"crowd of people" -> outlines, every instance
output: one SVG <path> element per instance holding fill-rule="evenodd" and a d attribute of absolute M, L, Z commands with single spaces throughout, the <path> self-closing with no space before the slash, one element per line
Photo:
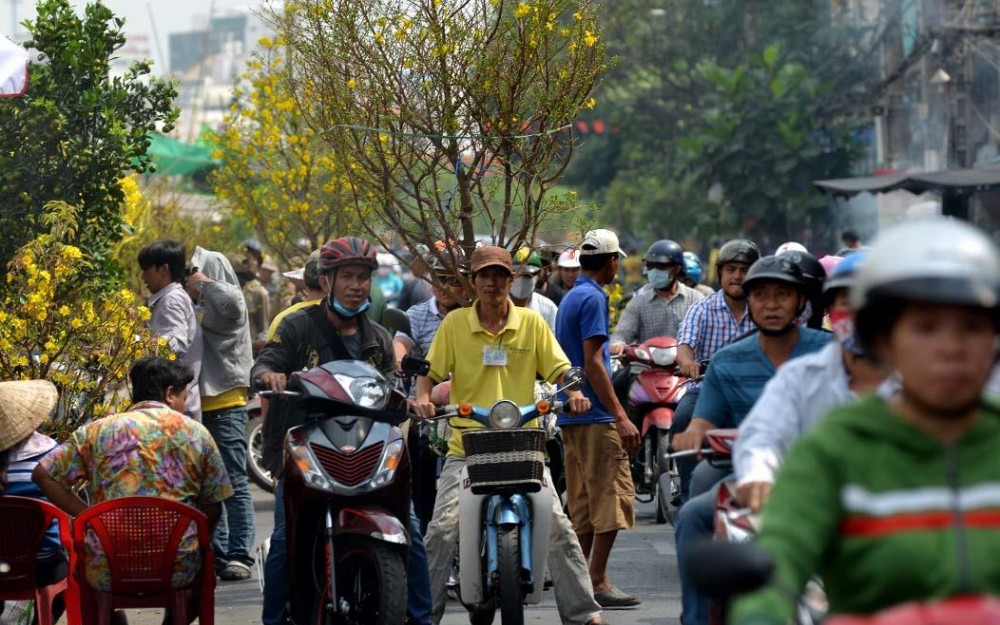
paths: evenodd
<path fill-rule="evenodd" d="M 565 410 L 558 420 L 564 443 L 568 516 L 555 500 L 548 564 L 562 623 L 604 624 L 603 609 L 641 606 L 642 599 L 618 587 L 607 573 L 617 535 L 635 528 L 635 491 L 628 462 L 641 437 L 627 410 L 628 369 L 613 374 L 612 359 L 627 346 L 660 336 L 677 337 L 676 370 L 690 381 L 672 424 L 672 449 L 695 452 L 676 462 L 681 481 L 675 532 L 685 625 L 708 625 L 708 599 L 691 580 L 687 557 L 700 542 L 711 539 L 717 491 L 724 480 L 736 480 L 739 503 L 765 516 L 758 542 L 775 559 L 774 583 L 734 604 L 734 623 L 785 623 L 807 579 L 822 572 L 832 612 L 871 612 L 903 601 L 1000 590 L 990 547 L 995 543 L 1000 476 L 992 459 L 1000 433 L 1000 413 L 985 393 L 994 365 L 1000 301 L 1000 254 L 992 240 L 968 224 L 938 219 L 903 223 L 886 230 L 869 249 L 850 231 L 839 254 L 818 259 L 796 242 L 765 256 L 752 240 L 732 239 L 715 249 L 706 272 L 698 256 L 671 240 L 656 240 L 641 257 L 644 278 L 613 327 L 607 287 L 620 278 L 626 255 L 615 232 L 596 228 L 556 255 L 480 244 L 471 253 L 447 241 L 411 252 L 411 280 L 400 279 L 398 261 L 360 237 L 337 237 L 309 255 L 302 268 L 285 273 L 296 293 L 276 285 L 277 269 L 253 240 L 236 256 L 159 240 L 138 253 L 138 268 L 148 289 L 152 332 L 166 339 L 177 360 L 146 358 L 130 371 L 133 407 L 86 425 L 60 444 L 36 431 L 55 405 L 56 390 L 48 381 L 0 382 L 0 493 L 44 497 L 73 516 L 88 505 L 70 487 L 84 482 L 91 503 L 129 495 L 157 495 L 199 507 L 212 522 L 216 570 L 224 582 L 250 578 L 256 524 L 247 479 L 247 402 L 252 386 L 282 392 L 293 373 L 335 360 L 362 360 L 391 377 L 407 354 L 425 358 L 430 370 L 409 389 L 413 414 L 429 419 L 441 403 L 532 403 L 536 379 L 558 384 L 572 367 L 581 367 L 586 381 L 581 391 L 567 390 Z M 456 416 L 442 461 L 425 453 L 432 428 L 418 422 L 410 432 L 414 470 L 407 580 L 408 622 L 415 625 L 441 622 L 459 527 L 458 494 L 465 456 L 460 433 L 481 425 Z M 287 622 L 286 538 L 280 476 L 276 483 L 275 522 L 264 572 L 263 623 Z M 722 428 L 739 428 L 732 470 L 698 460 L 707 432 Z M 50 535 L 39 553 L 39 580 L 66 575 L 66 559 Z M 391 333 L 379 323 L 386 304 L 405 309 L 410 328 Z M 97 588 L 107 585 L 106 561 L 92 545 L 87 580 Z M 194 535 L 185 537 L 176 581 L 193 576 Z M 280 448 L 282 432 L 271 431 L 265 445 Z M 718 290 L 701 283 L 714 275 Z"/>

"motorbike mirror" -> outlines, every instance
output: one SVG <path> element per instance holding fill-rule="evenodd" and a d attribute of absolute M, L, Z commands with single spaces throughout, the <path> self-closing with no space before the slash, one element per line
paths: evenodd
<path fill-rule="evenodd" d="M 425 376 L 429 373 L 430 367 L 429 361 L 418 357 L 407 355 L 401 360 L 401 372 L 407 376 Z"/>
<path fill-rule="evenodd" d="M 571 367 L 564 375 L 563 380 L 565 384 L 564 389 L 578 391 L 583 388 L 585 379 L 585 374 L 583 369 L 579 367 Z"/>
<path fill-rule="evenodd" d="M 687 567 L 692 583 L 704 592 L 714 597 L 726 598 L 731 596 L 756 590 L 769 583 L 773 574 L 773 563 L 768 553 L 755 544 L 712 541 L 706 541 L 691 550 L 686 561 Z"/>
<path fill-rule="evenodd" d="M 394 336 L 396 332 L 401 332 L 408 335 L 411 333 L 411 327 L 408 315 L 399 309 L 387 308 L 382 313 L 381 325 L 390 331 L 390 335 Z"/>

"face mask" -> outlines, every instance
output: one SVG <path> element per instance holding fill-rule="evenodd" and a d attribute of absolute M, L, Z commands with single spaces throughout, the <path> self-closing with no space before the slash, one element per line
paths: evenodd
<path fill-rule="evenodd" d="M 654 289 L 663 290 L 671 288 L 674 282 L 673 274 L 669 270 L 657 269 L 647 269 L 647 279 Z"/>
<path fill-rule="evenodd" d="M 829 314 L 833 334 L 843 348 L 856 355 L 864 355 L 864 350 L 858 340 L 855 329 L 853 312 L 846 310 L 831 310 Z"/>
<path fill-rule="evenodd" d="M 347 310 L 332 294 L 329 294 L 327 298 L 327 304 L 330 310 L 342 318 L 349 319 L 356 317 L 366 312 L 370 306 L 370 300 L 365 300 L 358 310 L 354 311 Z"/>
<path fill-rule="evenodd" d="M 534 277 L 529 275 L 524 275 L 516 277 L 511 285 L 510 296 L 515 299 L 522 300 L 526 299 L 530 296 L 534 289 L 535 283 Z"/>

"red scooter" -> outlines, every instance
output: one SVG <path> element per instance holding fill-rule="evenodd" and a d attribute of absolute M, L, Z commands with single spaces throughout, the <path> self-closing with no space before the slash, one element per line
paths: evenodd
<path fill-rule="evenodd" d="M 665 523 L 670 519 L 669 506 L 672 499 L 679 491 L 679 484 L 669 456 L 671 427 L 675 409 L 686 391 L 688 379 L 680 375 L 676 365 L 677 341 L 671 337 L 654 337 L 643 343 L 626 346 L 620 359 L 623 365 L 629 368 L 628 410 L 630 418 L 641 434 L 641 448 L 631 457 L 631 470 L 637 500 L 644 502 L 656 501 L 656 523 Z"/>

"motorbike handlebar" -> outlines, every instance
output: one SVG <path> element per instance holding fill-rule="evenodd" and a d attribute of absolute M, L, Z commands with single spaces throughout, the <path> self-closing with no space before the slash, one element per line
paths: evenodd
<path fill-rule="evenodd" d="M 258 396 L 263 398 L 278 397 L 297 397 L 302 395 L 302 393 L 295 391 L 286 390 L 281 392 L 272 391 L 268 390 L 261 390 L 257 392 Z"/>

